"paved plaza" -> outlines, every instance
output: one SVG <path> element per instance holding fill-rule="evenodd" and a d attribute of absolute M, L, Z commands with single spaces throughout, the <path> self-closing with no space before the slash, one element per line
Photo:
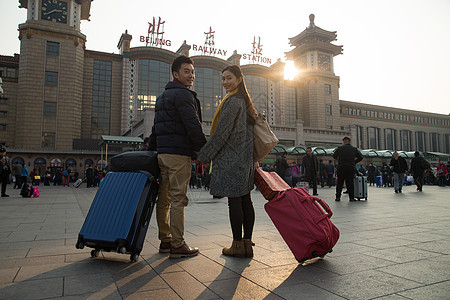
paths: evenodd
<path fill-rule="evenodd" d="M 195 189 L 189 189 L 190 203 L 186 210 L 186 240 L 189 245 L 199 247 L 201 252 L 197 257 L 182 259 L 169 259 L 167 254 L 159 254 L 156 221 L 152 218 L 143 251 L 137 263 L 129 263 L 129 256 L 115 253 L 102 253 L 95 259 L 90 257 L 91 248 L 75 249 L 76 239 L 97 189 L 81 187 L 40 186 L 41 196 L 37 198 L 22 198 L 17 190 L 8 187 L 9 198 L 0 198 L 0 299 L 257 299 L 450 299 L 450 187 L 425 186 L 422 193 L 416 191 L 414 186 L 403 187 L 403 194 L 395 194 L 392 188 L 369 187 L 369 200 L 360 202 L 334 201 L 334 188 L 319 188 L 319 196 L 329 204 L 334 214 L 332 219 L 341 232 L 341 236 L 333 251 L 324 258 L 305 265 L 298 264 L 264 210 L 265 201 L 257 190 L 252 193 L 256 214 L 256 221 L 254 233 L 255 255 L 253 259 L 226 257 L 221 254 L 222 247 L 231 245 L 231 239 L 226 199 L 213 199 L 208 192 Z"/>

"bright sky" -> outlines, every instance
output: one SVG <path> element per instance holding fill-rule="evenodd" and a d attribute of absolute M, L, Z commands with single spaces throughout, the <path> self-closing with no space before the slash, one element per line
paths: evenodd
<path fill-rule="evenodd" d="M 185 39 L 189 45 L 203 45 L 210 25 L 215 32 L 215 48 L 227 50 L 227 57 L 236 49 L 239 54 L 250 53 L 254 36 L 260 36 L 263 50 L 262 55 L 271 59 L 273 64 L 278 58 L 285 62 L 284 53 L 291 49 L 288 38 L 296 36 L 309 25 L 309 14 L 315 14 L 315 24 L 323 29 L 337 32 L 336 45 L 343 45 L 343 54 L 335 57 L 335 74 L 340 77 L 340 99 L 350 101 L 445 114 L 450 114 L 450 0 L 382 0 L 372 1 L 350 0 L 326 0 L 238 1 L 234 0 L 222 1 L 198 0 L 193 1 L 165 0 L 156 1 L 140 0 L 121 1 L 117 0 L 94 0 L 91 9 L 91 21 L 82 21 L 81 30 L 87 37 L 87 49 L 118 54 L 117 44 L 122 33 L 126 30 L 133 36 L 131 47 L 144 46 L 139 40 L 139 36 L 147 34 L 148 24 L 155 17 L 165 21 L 164 38 L 172 41 L 172 46 L 165 49 L 176 51 Z M 12 55 L 20 52 L 17 27 L 26 20 L 26 9 L 18 9 L 18 0 L 0 0 L 0 22 L 1 34 L 0 55 Z"/>

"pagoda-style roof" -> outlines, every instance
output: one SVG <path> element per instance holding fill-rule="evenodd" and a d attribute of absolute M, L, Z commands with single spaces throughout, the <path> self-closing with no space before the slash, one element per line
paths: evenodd
<path fill-rule="evenodd" d="M 319 27 L 314 24 L 314 18 L 315 18 L 314 14 L 309 15 L 310 21 L 310 25 L 302 32 L 295 37 L 289 38 L 290 44 L 293 46 L 298 46 L 302 44 L 307 40 L 319 40 L 324 42 L 329 43 L 335 40 L 337 36 L 336 31 L 328 31 L 323 29 Z"/>
<path fill-rule="evenodd" d="M 292 59 L 308 51 L 312 51 L 316 50 L 332 54 L 334 56 L 338 55 L 342 53 L 342 46 L 335 45 L 330 42 L 335 41 L 337 36 L 336 31 L 331 32 L 323 29 L 319 27 L 314 24 L 314 15 L 312 14 L 309 16 L 310 20 L 310 25 L 302 32 L 295 37 L 289 38 L 291 46 L 295 46 L 295 48 L 288 52 L 286 54 L 287 59 Z"/>

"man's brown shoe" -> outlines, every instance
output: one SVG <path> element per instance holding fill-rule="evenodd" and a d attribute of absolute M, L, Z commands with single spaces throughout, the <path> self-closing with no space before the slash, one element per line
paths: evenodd
<path fill-rule="evenodd" d="M 161 242 L 160 245 L 159 249 L 159 253 L 169 253 L 170 251 L 171 246 L 170 242 Z"/>
<path fill-rule="evenodd" d="M 177 248 L 171 247 L 170 249 L 170 253 L 169 258 L 178 258 L 195 256 L 199 253 L 199 249 L 195 247 L 189 247 L 185 242 L 181 247 Z"/>

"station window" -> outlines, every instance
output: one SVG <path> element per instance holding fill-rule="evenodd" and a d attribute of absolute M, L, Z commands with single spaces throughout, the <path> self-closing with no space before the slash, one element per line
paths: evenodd
<path fill-rule="evenodd" d="M 45 84 L 48 86 L 57 86 L 58 84 L 58 73 L 56 72 L 46 71 L 45 74 Z"/>
<path fill-rule="evenodd" d="M 46 50 L 46 54 L 50 56 L 59 56 L 60 43 L 55 42 L 47 41 Z"/>
<path fill-rule="evenodd" d="M 56 102 L 44 102 L 44 107 L 43 112 L 44 116 L 56 116 L 56 112 L 57 104 Z"/>
<path fill-rule="evenodd" d="M 326 105 L 326 115 L 332 115 L 332 106 L 330 105 Z"/>
<path fill-rule="evenodd" d="M 6 118 L 8 116 L 8 112 L 6 111 L 0 111 L 0 118 Z"/>
<path fill-rule="evenodd" d="M 7 129 L 7 125 L 5 124 L 0 124 L 0 131 L 6 131 Z"/>
<path fill-rule="evenodd" d="M 325 93 L 327 94 L 331 94 L 331 85 L 329 84 L 325 84 Z"/>

